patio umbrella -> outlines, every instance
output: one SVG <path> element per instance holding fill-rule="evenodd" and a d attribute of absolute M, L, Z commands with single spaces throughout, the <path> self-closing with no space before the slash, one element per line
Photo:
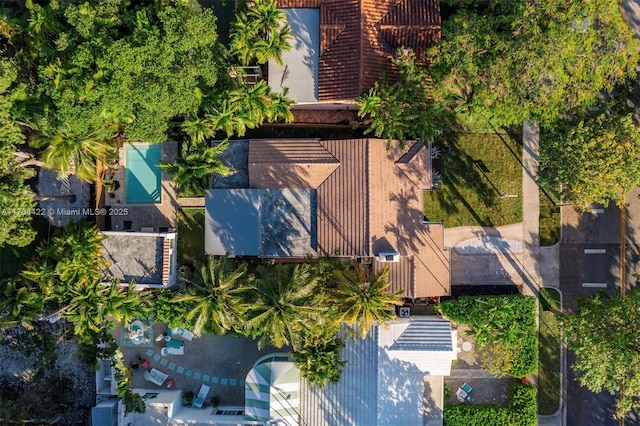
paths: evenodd
<path fill-rule="evenodd" d="M 299 372 L 295 365 L 286 354 L 272 355 L 259 359 L 247 376 L 245 382 L 245 416 L 247 420 L 274 421 L 278 424 L 290 426 L 298 425 L 299 409 Z"/>

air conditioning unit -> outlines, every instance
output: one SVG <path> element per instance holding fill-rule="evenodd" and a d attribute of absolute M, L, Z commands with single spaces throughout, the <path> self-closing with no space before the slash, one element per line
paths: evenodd
<path fill-rule="evenodd" d="M 398 308 L 398 317 L 401 318 L 409 318 L 411 315 L 411 311 L 410 307 L 405 307 L 403 306 Z"/>
<path fill-rule="evenodd" d="M 377 257 L 378 262 L 399 262 L 401 256 L 397 253 L 391 252 L 388 253 L 379 253 Z"/>

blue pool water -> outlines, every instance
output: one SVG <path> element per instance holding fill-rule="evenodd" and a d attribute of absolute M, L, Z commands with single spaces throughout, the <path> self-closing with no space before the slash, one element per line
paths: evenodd
<path fill-rule="evenodd" d="M 161 202 L 161 171 L 157 166 L 159 165 L 162 157 L 162 145 L 136 144 L 127 144 L 126 149 L 125 184 L 126 198 L 126 204 L 153 204 Z"/>

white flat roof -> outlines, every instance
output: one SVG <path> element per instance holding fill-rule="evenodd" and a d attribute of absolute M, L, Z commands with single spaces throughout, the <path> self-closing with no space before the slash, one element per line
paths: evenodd
<path fill-rule="evenodd" d="M 285 87 L 290 88 L 286 96 L 298 102 L 318 102 L 318 90 L 317 86 L 320 38 L 320 10 L 312 8 L 288 8 L 281 10 L 285 15 L 291 28 L 291 33 L 293 37 L 291 50 L 282 54 L 283 65 L 279 66 L 273 59 L 268 62 L 268 76 L 269 84 L 273 91 L 281 93 Z"/>

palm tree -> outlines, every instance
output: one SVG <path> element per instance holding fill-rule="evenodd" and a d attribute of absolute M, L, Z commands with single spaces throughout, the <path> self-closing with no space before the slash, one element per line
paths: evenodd
<path fill-rule="evenodd" d="M 340 323 L 344 322 L 349 326 L 357 326 L 360 336 L 364 338 L 374 323 L 382 324 L 386 321 L 396 319 L 391 308 L 404 304 L 400 299 L 401 290 L 391 293 L 387 291 L 389 285 L 387 268 L 372 276 L 368 276 L 362 265 L 354 264 L 352 268 L 346 270 L 340 269 L 335 270 L 334 274 L 338 285 L 330 299 L 337 305 L 338 316 L 335 322 Z"/>
<path fill-rule="evenodd" d="M 114 163 L 117 156 L 117 149 L 107 141 L 94 139 L 92 135 L 84 136 L 76 135 L 69 131 L 62 130 L 54 134 L 37 137 L 31 140 L 31 145 L 38 148 L 45 148 L 41 159 L 44 165 L 62 176 L 66 176 L 71 173 L 75 174 L 78 178 L 92 181 L 96 181 L 96 162 L 98 158 L 106 164 Z"/>
<path fill-rule="evenodd" d="M 0 301 L 0 328 L 5 328 L 20 324 L 29 329 L 33 328 L 30 322 L 41 314 L 44 308 L 44 304 L 45 298 L 31 286 L 24 283 L 17 279 L 11 279 L 3 282 L 0 291 L 1 296 Z"/>
<path fill-rule="evenodd" d="M 280 120 L 285 123 L 291 123 L 295 120 L 290 108 L 294 101 L 286 97 L 288 90 L 286 87 L 282 94 L 276 93 L 271 93 L 271 104 L 269 109 L 267 113 L 267 118 L 269 122 L 275 122 Z"/>
<path fill-rule="evenodd" d="M 182 128 L 192 142 L 196 143 L 200 143 L 204 142 L 206 138 L 212 137 L 215 132 L 213 129 L 211 121 L 205 117 L 204 119 L 194 115 L 182 123 Z"/>
<path fill-rule="evenodd" d="M 197 264 L 195 272 L 182 277 L 189 287 L 186 293 L 177 296 L 173 301 L 193 303 L 194 307 L 186 315 L 187 321 L 192 321 L 195 317 L 195 324 L 193 330 L 194 334 L 199 335 L 204 331 L 219 334 L 223 334 L 238 327 L 242 322 L 243 316 L 247 309 L 247 305 L 243 302 L 241 294 L 250 289 L 240 283 L 245 276 L 247 271 L 246 264 L 235 265 L 232 261 L 225 257 L 219 259 L 209 256 L 206 264 Z"/>
<path fill-rule="evenodd" d="M 225 151 L 228 146 L 228 139 L 213 147 L 208 147 L 205 143 L 185 142 L 181 151 L 181 154 L 174 163 L 161 162 L 159 168 L 169 174 L 173 175 L 173 179 L 176 183 L 181 193 L 201 194 L 205 190 L 211 188 L 211 180 L 213 175 L 218 175 L 227 176 L 231 173 L 231 169 L 220 160 L 220 155 Z"/>
<path fill-rule="evenodd" d="M 56 289 L 58 289 L 62 286 L 57 286 L 58 279 L 53 262 L 39 257 L 36 257 L 28 262 L 21 273 L 22 277 L 36 284 L 42 294 L 46 297 L 52 297 Z"/>
<path fill-rule="evenodd" d="M 249 120 L 252 124 L 255 127 L 262 123 L 268 116 L 271 102 L 271 90 L 266 81 L 262 80 L 251 86 L 242 86 L 236 90 L 230 92 L 230 100 L 235 110 L 242 110 L 246 111 Z"/>
<path fill-rule="evenodd" d="M 74 333 L 79 336 L 84 336 L 91 332 L 98 333 L 103 325 L 105 317 L 102 315 L 101 308 L 106 302 L 106 295 L 110 288 L 103 285 L 99 279 L 94 279 L 84 285 L 76 285 L 70 289 L 68 297 L 70 297 L 68 307 L 63 312 L 63 316 L 74 323 Z"/>
<path fill-rule="evenodd" d="M 282 56 L 283 52 L 291 50 L 292 46 L 290 42 L 293 38 L 291 35 L 291 29 L 289 25 L 285 23 L 283 26 L 270 32 L 268 39 L 264 40 L 258 40 L 253 47 L 255 56 L 259 63 L 265 63 L 272 59 L 280 66 L 283 66 Z"/>
<path fill-rule="evenodd" d="M 49 258 L 56 262 L 55 271 L 61 282 L 65 285 L 73 285 L 86 282 L 100 277 L 99 267 L 107 265 L 102 258 L 102 242 L 106 237 L 100 233 L 96 226 L 81 222 L 70 224 L 62 230 L 58 230 L 48 245 L 44 245 L 38 248 L 38 253 L 41 258 Z"/>
<path fill-rule="evenodd" d="M 269 59 L 274 58 L 278 64 L 282 66 L 282 52 L 290 50 L 293 46 L 289 43 L 292 39 L 290 27 L 287 23 L 285 15 L 278 8 L 275 0 L 255 0 L 244 4 L 238 11 L 232 24 L 230 50 L 238 59 L 242 66 L 248 66 L 254 58 L 260 63 L 266 63 Z"/>
<path fill-rule="evenodd" d="M 258 343 L 260 347 L 269 342 L 279 348 L 290 343 L 294 348 L 299 348 L 301 343 L 301 332 L 311 329 L 316 322 L 321 320 L 322 309 L 314 300 L 315 293 L 319 277 L 314 275 L 308 265 L 298 265 L 294 267 L 290 265 L 278 264 L 269 269 L 263 264 L 258 270 L 259 277 L 250 285 L 257 294 L 257 301 L 249 310 L 245 328 L 254 334 L 261 336 Z"/>
<path fill-rule="evenodd" d="M 132 322 L 138 316 L 146 316 L 148 309 L 147 300 L 139 294 L 135 287 L 135 284 L 132 280 L 126 289 L 121 288 L 116 279 L 107 289 L 104 300 L 100 308 L 99 316 L 104 318 L 111 316 L 118 322 L 122 321 L 125 326 Z"/>

